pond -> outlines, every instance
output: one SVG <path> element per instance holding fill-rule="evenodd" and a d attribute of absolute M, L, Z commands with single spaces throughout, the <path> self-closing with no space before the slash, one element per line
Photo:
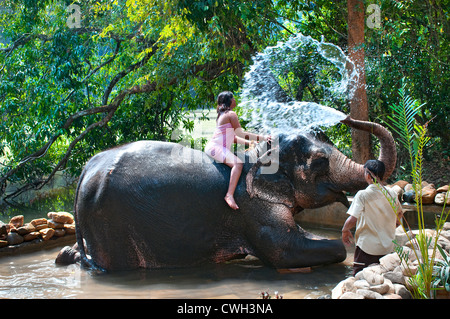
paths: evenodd
<path fill-rule="evenodd" d="M 131 298 L 153 299 L 172 298 L 182 299 L 187 298 L 230 298 L 255 299 L 260 298 L 262 291 L 266 291 L 273 296 L 277 290 L 285 299 L 299 299 L 310 298 L 315 299 L 330 294 L 332 289 L 342 280 L 350 275 L 351 271 L 350 266 L 354 254 L 350 250 L 347 260 L 343 263 L 313 268 L 311 272 L 305 273 L 281 273 L 274 269 L 262 265 L 258 260 L 244 259 L 223 264 L 184 269 L 147 270 L 131 271 L 103 274 L 95 274 L 83 269 L 78 265 L 60 266 L 55 265 L 54 260 L 60 248 L 56 248 L 17 256 L 6 257 L 0 258 L 0 298 L 44 298 L 48 299 L 61 298 Z M 340 234 L 335 231 L 326 231 L 321 234 L 335 237 Z"/>
<path fill-rule="evenodd" d="M 223 298 L 256 299 L 261 298 L 261 292 L 266 291 L 273 297 L 276 291 L 286 299 L 320 298 L 330 293 L 336 285 L 351 274 L 351 263 L 353 259 L 353 249 L 348 249 L 347 259 L 342 263 L 313 268 L 310 272 L 302 272 L 280 273 L 275 269 L 264 266 L 259 260 L 250 258 L 242 259 L 222 264 L 184 269 L 144 270 L 97 274 L 82 269 L 78 264 L 66 266 L 55 265 L 54 261 L 60 247 L 21 255 L 0 258 L 0 298 L 11 298 L 15 299 L 32 298 L 58 299 L 63 298 L 75 299 L 82 298 L 131 298 L 146 299 Z M 25 217 L 25 222 L 45 216 L 49 210 L 70 210 L 71 200 L 70 193 L 74 191 L 69 188 L 68 195 L 64 192 L 50 199 L 46 199 L 21 208 L 16 208 L 0 215 L 0 220 L 7 222 L 9 217 L 22 213 Z M 307 230 L 329 238 L 339 238 L 340 234 L 339 230 L 314 229 L 308 228 Z"/>

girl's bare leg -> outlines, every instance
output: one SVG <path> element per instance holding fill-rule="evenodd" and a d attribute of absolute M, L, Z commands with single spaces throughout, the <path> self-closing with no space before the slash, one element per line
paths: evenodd
<path fill-rule="evenodd" d="M 239 208 L 235 201 L 234 197 L 234 193 L 236 188 L 242 171 L 243 165 L 242 161 L 237 157 L 233 154 L 233 155 L 230 154 L 226 159 L 224 163 L 230 167 L 231 167 L 230 179 L 229 186 L 227 193 L 224 198 L 227 203 L 231 208 L 235 210 L 239 209 Z"/>

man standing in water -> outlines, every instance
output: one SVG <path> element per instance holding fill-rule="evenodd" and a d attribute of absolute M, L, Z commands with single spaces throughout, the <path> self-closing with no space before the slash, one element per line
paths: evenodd
<path fill-rule="evenodd" d="M 396 192 L 389 188 L 384 187 L 388 194 L 385 195 L 380 189 L 381 184 L 377 185 L 374 183 L 381 183 L 385 170 L 384 163 L 378 160 L 368 160 L 364 166 L 364 177 L 369 186 L 365 189 L 357 192 L 351 205 L 347 213 L 350 215 L 345 222 L 342 231 L 342 239 L 345 245 L 351 245 L 354 240 L 350 230 L 356 225 L 355 239 L 356 237 L 356 246 L 354 256 L 353 275 L 373 263 L 378 263 L 381 257 L 392 252 L 394 247 L 393 241 L 395 238 L 395 229 L 400 224 L 400 220 L 403 214 L 401 205 L 398 199 Z M 386 195 L 391 197 L 395 200 L 396 212 L 394 212 Z"/>

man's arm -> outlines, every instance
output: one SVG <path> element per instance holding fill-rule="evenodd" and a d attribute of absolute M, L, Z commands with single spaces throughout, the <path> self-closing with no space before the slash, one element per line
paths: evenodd
<path fill-rule="evenodd" d="M 342 230 L 342 239 L 343 243 L 347 245 L 351 245 L 353 242 L 354 241 L 353 236 L 350 230 L 355 227 L 357 222 L 357 218 L 353 216 L 349 216 L 345 222 L 343 227 Z"/>

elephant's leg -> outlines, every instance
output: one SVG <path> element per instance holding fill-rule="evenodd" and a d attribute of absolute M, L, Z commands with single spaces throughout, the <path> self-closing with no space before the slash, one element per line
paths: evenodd
<path fill-rule="evenodd" d="M 289 209 L 282 205 L 277 205 L 276 210 L 267 213 L 267 217 L 263 219 L 262 223 L 254 226 L 254 235 L 251 241 L 256 254 L 262 261 L 276 268 L 287 268 L 306 267 L 340 262 L 346 259 L 346 250 L 341 240 L 318 239 L 317 237 L 311 236 L 296 224 Z"/>

